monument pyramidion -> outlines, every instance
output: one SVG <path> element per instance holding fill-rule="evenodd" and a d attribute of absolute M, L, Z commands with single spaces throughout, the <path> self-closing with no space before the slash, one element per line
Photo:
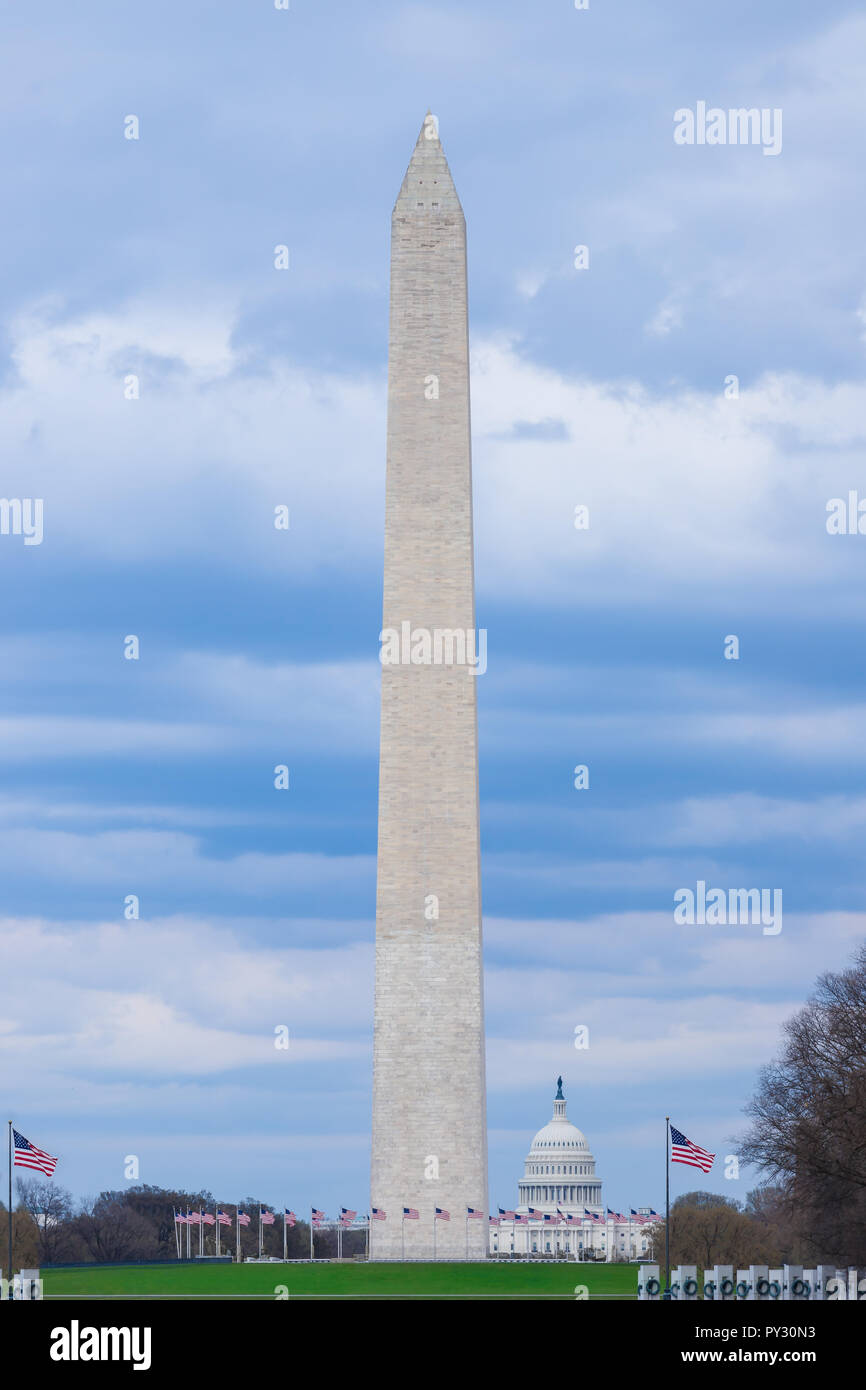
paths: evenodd
<path fill-rule="evenodd" d="M 392 214 L 390 323 L 380 752 L 371 1202 L 385 1218 L 371 1221 L 371 1259 L 481 1258 L 487 1253 L 488 1229 L 476 691 L 482 645 L 475 630 L 466 239 L 465 218 L 432 115 L 427 114 Z"/>

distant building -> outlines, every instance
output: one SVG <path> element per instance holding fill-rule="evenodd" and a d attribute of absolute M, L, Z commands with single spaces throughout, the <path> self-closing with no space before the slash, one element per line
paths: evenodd
<path fill-rule="evenodd" d="M 648 1206 L 624 1213 L 608 1213 L 603 1203 L 601 1180 L 596 1175 L 595 1159 L 582 1132 L 568 1121 L 560 1076 L 551 1121 L 535 1135 L 526 1159 L 524 1175 L 519 1184 L 519 1204 L 514 1210 L 514 1220 L 509 1211 L 490 1227 L 490 1253 L 494 1255 L 535 1255 L 541 1259 L 563 1253 L 575 1259 L 614 1261 L 648 1257 L 651 1245 L 648 1228 L 655 1215 Z"/>

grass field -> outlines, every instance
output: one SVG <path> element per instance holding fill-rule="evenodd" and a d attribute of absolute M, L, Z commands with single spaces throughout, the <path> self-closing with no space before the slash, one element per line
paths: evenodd
<path fill-rule="evenodd" d="M 78 1267 L 66 1270 L 46 1270 L 43 1275 L 43 1296 L 47 1299 L 146 1299 L 169 1300 L 249 1299 L 274 1300 L 279 1285 L 287 1289 L 289 1299 L 431 1299 L 436 1300 L 575 1299 L 575 1286 L 585 1285 L 592 1299 L 636 1299 L 637 1266 L 620 1265 L 550 1264 L 322 1264 L 171 1265 Z"/>

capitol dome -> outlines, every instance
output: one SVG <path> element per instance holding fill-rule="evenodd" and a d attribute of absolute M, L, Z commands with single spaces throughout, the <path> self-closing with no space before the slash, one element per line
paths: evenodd
<path fill-rule="evenodd" d="M 534 1136 L 530 1151 L 530 1157 L 540 1150 L 561 1149 L 580 1150 L 588 1152 L 587 1142 L 583 1134 L 566 1119 L 564 1109 L 561 1117 L 556 1116 Z M 566 1105 L 563 1099 L 562 1106 Z"/>
<path fill-rule="evenodd" d="M 588 1210 L 602 1214 L 602 1184 L 596 1177 L 594 1157 L 582 1132 L 568 1120 L 560 1077 L 551 1120 L 535 1135 L 525 1162 L 524 1178 L 519 1182 L 519 1205 L 516 1210 L 525 1212 L 531 1208 L 550 1213 L 560 1212 L 580 1217 Z"/>
<path fill-rule="evenodd" d="M 651 1208 L 631 1209 L 628 1216 L 603 1208 L 601 1180 L 596 1176 L 595 1160 L 583 1133 L 568 1120 L 560 1076 L 551 1120 L 534 1135 L 525 1163 L 524 1176 L 519 1182 L 519 1201 L 514 1210 L 499 1209 L 499 1216 L 490 1216 L 489 1250 L 496 1258 L 568 1258 L 576 1260 L 625 1260 L 646 1257 L 650 1238 L 645 1223 L 658 1218 Z"/>

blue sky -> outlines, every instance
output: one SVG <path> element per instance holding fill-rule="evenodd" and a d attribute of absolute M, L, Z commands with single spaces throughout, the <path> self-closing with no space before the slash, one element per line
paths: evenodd
<path fill-rule="evenodd" d="M 347 4 L 197 3 L 0 5 L 6 271 L 0 282 L 1 495 L 44 498 L 43 544 L 0 534 L 0 914 L 0 1044 L 7 1111 L 26 1135 L 63 1158 L 56 1176 L 80 1194 L 123 1185 L 124 1156 L 138 1154 L 141 1180 L 309 1206 L 367 1206 L 389 219 L 425 110 L 435 111 L 469 226 L 478 621 L 489 633 L 489 669 L 479 682 L 491 1203 L 512 1203 L 531 1135 L 549 1118 L 556 1075 L 563 1073 L 571 1118 L 587 1133 L 611 1206 L 663 1201 L 663 1115 L 720 1156 L 735 1152 L 743 1104 L 818 972 L 844 967 L 865 931 L 864 537 L 827 535 L 826 502 L 866 486 L 864 197 L 860 154 L 866 123 L 866 19 L 853 5 L 773 0 L 716 7 L 608 3 Z M 702 878 L 713 886 L 782 888 L 784 930 L 675 925 L 672 894 Z M 673 112 L 698 103 L 782 109 L 783 149 L 675 145 Z M 706 1185 L 741 1199 L 755 1179 L 724 1180 L 718 1164 Z M 273 790 L 275 764 L 290 765 L 291 790 Z M 272 527 L 278 503 L 291 507 L 291 531 Z M 140 661 L 123 659 L 125 635 L 140 637 Z M 275 245 L 290 246 L 291 269 L 274 270 Z M 590 766 L 590 790 L 573 789 L 576 764 Z M 726 635 L 740 637 L 740 661 L 723 659 Z M 589 531 L 573 528 L 576 505 L 590 507 Z M 276 1026 L 290 1028 L 289 1052 L 273 1049 Z M 122 916 L 129 893 L 141 898 L 139 921 Z M 589 269 L 574 269 L 575 245 L 590 247 Z M 590 1027 L 590 1049 L 574 1050 L 576 1026 Z M 139 116 L 140 140 L 123 138 L 127 115 Z M 124 399 L 127 375 L 139 376 L 140 400 Z"/>

